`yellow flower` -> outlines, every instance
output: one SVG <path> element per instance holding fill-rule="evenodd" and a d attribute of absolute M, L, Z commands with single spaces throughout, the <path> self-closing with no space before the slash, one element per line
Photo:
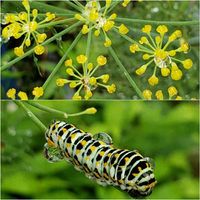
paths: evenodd
<path fill-rule="evenodd" d="M 114 84 L 107 86 L 107 91 L 110 93 L 114 93 L 116 91 L 116 87 L 115 84 Z"/>
<path fill-rule="evenodd" d="M 136 44 L 132 44 L 129 49 L 130 49 L 131 52 L 134 53 L 137 51 L 139 51 L 139 46 Z"/>
<path fill-rule="evenodd" d="M 89 80 L 89 83 L 92 85 L 96 85 L 97 83 L 97 81 L 95 77 L 91 77 Z"/>
<path fill-rule="evenodd" d="M 190 69 L 193 65 L 193 63 L 191 59 L 187 59 L 183 61 L 182 60 L 183 67 L 186 69 Z"/>
<path fill-rule="evenodd" d="M 172 97 L 176 95 L 177 95 L 178 91 L 177 90 L 174 86 L 170 86 L 168 89 L 168 93 L 170 97 Z"/>
<path fill-rule="evenodd" d="M 86 114 L 95 114 L 97 112 L 96 108 L 92 107 L 87 109 L 83 112 Z"/>
<path fill-rule="evenodd" d="M 155 95 L 157 96 L 155 97 L 159 100 L 163 100 L 163 95 L 162 90 L 158 90 Z"/>
<path fill-rule="evenodd" d="M 34 52 L 38 55 L 39 55 L 43 54 L 45 50 L 44 46 L 38 45 L 34 48 Z"/>
<path fill-rule="evenodd" d="M 82 30 L 81 29 L 82 34 L 87 34 L 89 31 L 89 29 L 87 25 L 83 25 Z"/>
<path fill-rule="evenodd" d="M 16 47 L 14 48 L 14 52 L 18 57 L 19 55 L 19 57 L 24 55 L 23 47 L 21 46 L 20 47 Z"/>
<path fill-rule="evenodd" d="M 167 31 L 168 33 L 168 28 L 164 25 L 159 25 L 156 30 L 157 32 L 161 34 L 162 37 Z"/>
<path fill-rule="evenodd" d="M 173 80 L 177 80 L 176 81 L 181 79 L 182 77 L 182 71 L 177 67 L 176 63 L 172 63 L 171 77 Z"/>
<path fill-rule="evenodd" d="M 103 83 L 107 83 L 109 79 L 109 75 L 107 74 L 105 74 L 101 76 L 102 81 Z"/>
<path fill-rule="evenodd" d="M 87 57 L 84 55 L 79 55 L 79 57 L 78 55 L 76 59 L 79 64 L 83 64 L 87 61 Z"/>
<path fill-rule="evenodd" d="M 132 0 L 124 0 L 122 4 L 123 7 L 127 7 L 127 6 L 130 2 Z"/>
<path fill-rule="evenodd" d="M 16 93 L 16 89 L 14 88 L 12 88 L 8 90 L 6 94 L 8 98 L 10 98 L 14 100 L 15 98 Z"/>
<path fill-rule="evenodd" d="M 42 96 L 43 96 L 44 92 L 43 88 L 41 87 L 35 87 L 33 91 L 32 92 L 33 95 L 38 98 Z"/>
<path fill-rule="evenodd" d="M 157 85 L 159 81 L 159 79 L 154 75 L 152 75 L 148 80 L 149 84 L 153 86 Z"/>
<path fill-rule="evenodd" d="M 68 80 L 59 78 L 56 80 L 56 85 L 61 87 L 65 85 L 64 84 L 68 83 Z"/>
<path fill-rule="evenodd" d="M 44 33 L 40 34 L 38 34 L 37 37 L 38 44 L 39 43 L 45 42 L 44 41 L 47 37 L 48 36 Z"/>
<path fill-rule="evenodd" d="M 181 96 L 177 96 L 175 100 L 182 100 L 183 98 Z"/>
<path fill-rule="evenodd" d="M 119 28 L 119 33 L 121 33 L 123 35 L 127 34 L 129 31 L 129 29 L 123 24 L 121 24 Z"/>
<path fill-rule="evenodd" d="M 74 73 L 73 69 L 69 68 L 67 68 L 66 71 L 66 73 L 72 76 L 74 75 Z"/>
<path fill-rule="evenodd" d="M 136 74 L 139 75 L 140 75 L 144 74 L 147 68 L 147 65 L 142 65 L 141 67 L 136 70 Z"/>
<path fill-rule="evenodd" d="M 98 56 L 97 58 L 97 62 L 99 66 L 102 66 L 106 64 L 107 62 L 107 61 L 106 57 L 105 57 L 101 55 L 102 56 Z"/>
<path fill-rule="evenodd" d="M 28 100 L 28 97 L 26 93 L 21 91 L 18 93 L 18 97 L 19 96 L 21 100 Z"/>
<path fill-rule="evenodd" d="M 152 98 L 152 92 L 149 90 L 144 90 L 143 93 L 143 97 L 148 100 L 151 100 Z"/>
<path fill-rule="evenodd" d="M 75 93 L 72 98 L 74 100 L 81 100 L 83 98 L 78 94 L 80 93 Z"/>
<path fill-rule="evenodd" d="M 170 73 L 170 69 L 166 67 L 165 68 L 161 68 L 161 73 L 163 77 L 165 77 L 169 75 Z"/>
<path fill-rule="evenodd" d="M 104 43 L 104 46 L 107 47 L 111 46 L 112 44 L 111 40 L 107 38 Z"/>
<path fill-rule="evenodd" d="M 146 25 L 142 28 L 142 32 L 149 34 L 151 32 L 152 26 L 150 25 Z"/>
<path fill-rule="evenodd" d="M 86 90 L 86 94 L 85 94 L 84 98 L 87 100 L 92 97 L 93 94 L 92 94 L 91 90 Z"/>
<path fill-rule="evenodd" d="M 72 59 L 69 59 L 65 61 L 65 66 L 68 67 L 72 67 Z"/>

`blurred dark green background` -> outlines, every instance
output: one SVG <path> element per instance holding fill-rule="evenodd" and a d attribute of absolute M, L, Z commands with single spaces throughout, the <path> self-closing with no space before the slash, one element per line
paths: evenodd
<path fill-rule="evenodd" d="M 140 151 L 142 155 L 153 158 L 156 166 L 155 173 L 158 183 L 149 199 L 155 199 L 167 198 L 174 199 L 198 199 L 199 173 L 199 129 L 198 102 L 156 102 L 102 101 L 79 102 L 65 101 L 40 101 L 41 104 L 70 113 L 78 112 L 92 106 L 96 107 L 98 111 L 95 115 L 86 115 L 77 117 L 69 118 L 68 122 L 72 123 L 79 128 L 92 133 L 105 132 L 112 136 L 115 146 L 121 148 L 126 148 L 132 150 L 136 149 Z M 67 199 L 78 198 L 130 198 L 127 194 L 117 190 L 111 186 L 103 187 L 86 178 L 83 174 L 75 170 L 73 166 L 64 161 L 56 163 L 48 163 L 43 154 L 43 146 L 45 142 L 44 134 L 12 101 L 3 101 L 2 106 L 1 133 L 2 131 L 1 144 L 1 170 L 2 180 L 1 184 L 2 198 L 15 199 L 26 198 L 38 199 L 41 198 L 63 198 Z M 61 120 L 53 115 L 28 106 L 46 126 L 54 119 Z"/>
<path fill-rule="evenodd" d="M 141 90 L 150 89 L 155 93 L 158 89 L 162 89 L 166 99 L 168 99 L 167 88 L 172 85 L 176 86 L 180 94 L 184 99 L 199 98 L 199 76 L 198 78 L 199 70 L 199 25 L 191 26 L 168 26 L 169 31 L 167 37 L 174 31 L 178 29 L 182 30 L 184 39 L 190 43 L 190 50 L 188 54 L 178 53 L 176 58 L 183 60 L 190 58 L 193 60 L 194 64 L 190 70 L 185 70 L 180 64 L 180 69 L 183 70 L 183 78 L 179 81 L 172 81 L 170 77 L 166 78 L 162 77 L 159 71 L 157 74 L 160 78 L 159 85 L 154 87 L 148 85 L 147 79 L 152 75 L 154 66 L 149 67 L 146 73 L 142 76 L 138 76 L 134 73 L 137 68 L 145 63 L 141 53 L 131 54 L 129 50 L 130 43 L 125 40 L 119 35 L 111 30 L 108 34 L 112 41 L 115 50 L 121 61 Z M 2 74 L 3 81 L 1 93 L 3 99 L 7 98 L 5 93 L 9 88 L 13 87 L 26 92 L 32 97 L 31 91 L 36 86 L 41 86 L 45 81 L 56 65 L 63 54 L 70 45 L 80 31 L 81 27 L 80 26 L 48 45 L 47 46 L 48 50 L 47 54 L 37 57 L 34 63 L 34 56 L 30 56 L 17 63 L 8 70 L 4 71 Z M 141 19 L 161 21 L 190 21 L 199 19 L 199 1 L 144 1 L 142 2 L 132 1 L 128 7 L 124 8 L 119 4 L 114 10 L 119 17 L 123 17 L 135 19 Z M 123 72 L 118 67 L 108 50 L 103 45 L 104 40 L 100 36 L 99 38 L 93 37 L 91 51 L 89 60 L 95 63 L 98 55 L 103 54 L 108 58 L 108 63 L 105 67 L 101 68 L 97 71 L 97 76 L 107 73 L 110 74 L 110 83 L 115 83 L 117 87 L 116 93 L 112 94 L 108 94 L 104 88 L 98 88 L 94 93 L 94 99 L 138 99 L 137 95 L 125 77 Z M 67 86 L 61 88 L 56 86 L 55 82 L 58 77 L 67 78 L 69 76 L 65 73 L 66 67 L 63 65 L 58 73 L 47 88 L 43 99 L 67 99 L 72 97 L 74 91 Z M 3 45 L 4 49 L 2 57 L 2 64 L 14 59 L 13 48 L 21 43 L 21 39 L 17 40 L 12 39 Z M 19 12 L 24 9 L 18 1 L 4 1 L 2 4 L 2 13 L 11 12 Z M 73 50 L 69 53 L 69 57 L 75 60 L 77 55 L 81 54 L 85 54 L 87 37 L 85 34 Z M 129 36 L 137 41 L 143 36 L 141 29 L 144 25 L 140 23 L 130 23 L 126 25 L 130 28 Z M 43 1 L 50 5 L 62 8 L 72 9 L 67 5 L 65 1 Z M 53 29 L 41 30 L 46 32 L 49 38 L 56 33 L 61 31 L 66 28 L 68 24 L 65 27 L 59 25 Z M 179 45 L 178 41 L 170 45 L 170 49 L 176 49 Z M 40 13 L 44 13 L 48 11 L 45 6 L 38 8 Z M 157 26 L 154 25 L 152 30 L 153 36 L 157 35 L 155 30 Z M 40 67 L 40 74 L 38 70 L 37 65 Z M 115 24 L 119 26 L 120 22 Z M 105 2 L 101 1 L 102 5 Z"/>

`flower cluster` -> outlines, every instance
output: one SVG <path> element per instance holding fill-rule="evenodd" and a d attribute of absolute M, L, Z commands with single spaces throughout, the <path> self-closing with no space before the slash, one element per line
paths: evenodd
<path fill-rule="evenodd" d="M 176 80 L 176 81 L 181 79 L 183 74 L 182 70 L 179 67 L 177 63 L 181 63 L 186 70 L 188 70 L 192 67 L 193 63 L 191 59 L 181 60 L 175 58 L 178 53 L 187 53 L 189 49 L 189 45 L 183 40 L 179 47 L 175 49 L 171 48 L 169 49 L 170 44 L 176 40 L 182 38 L 182 32 L 179 30 L 174 31 L 168 38 L 169 39 L 165 42 L 164 34 L 168 32 L 168 28 L 164 25 L 159 25 L 156 30 L 160 34 L 153 38 L 151 34 L 152 26 L 150 25 L 145 25 L 142 29 L 143 34 L 144 32 L 148 37 L 142 36 L 139 43 L 135 43 L 130 46 L 130 50 L 133 54 L 138 51 L 143 52 L 143 60 L 147 61 L 147 63 L 141 66 L 136 70 L 136 75 L 140 75 L 144 74 L 149 66 L 154 62 L 154 67 L 153 74 L 149 77 L 148 81 L 151 86 L 157 85 L 159 83 L 159 79 L 156 73 L 157 73 L 158 68 L 162 76 L 165 77 L 171 75 L 172 80 Z"/>
<path fill-rule="evenodd" d="M 182 97 L 178 95 L 178 91 L 174 86 L 170 86 L 167 91 L 168 91 L 168 98 L 169 100 L 173 99 L 178 100 L 182 100 Z M 152 91 L 148 89 L 147 89 L 143 91 L 143 97 L 148 100 L 151 100 L 152 99 L 152 95 L 153 95 Z M 157 90 L 155 94 L 155 99 L 160 100 L 164 100 L 164 95 L 162 90 Z"/>
<path fill-rule="evenodd" d="M 65 61 L 65 66 L 67 67 L 66 72 L 66 73 L 72 77 L 72 79 L 68 79 L 58 78 L 56 81 L 57 86 L 63 86 L 68 83 L 70 88 L 78 88 L 74 95 L 73 94 L 73 99 L 82 99 L 81 92 L 83 88 L 84 92 L 84 97 L 87 101 L 94 94 L 91 92 L 99 86 L 106 88 L 109 93 L 111 93 L 115 92 L 116 88 L 117 87 L 113 84 L 109 85 L 105 84 L 107 83 L 109 79 L 109 75 L 108 74 L 104 74 L 98 77 L 93 76 L 98 68 L 104 66 L 107 62 L 107 58 L 101 55 L 97 57 L 97 65 L 95 66 L 94 67 L 93 63 L 88 63 L 88 58 L 84 55 L 80 55 L 76 57 L 76 59 L 77 63 L 82 65 L 83 71 L 83 73 L 79 72 L 77 68 L 73 63 L 72 59 L 69 59 Z"/>
<path fill-rule="evenodd" d="M 35 87 L 32 92 L 33 96 L 37 98 L 41 97 L 42 95 L 43 97 L 44 91 L 42 87 Z M 14 88 L 10 88 L 7 92 L 6 94 L 8 98 L 10 98 L 14 100 L 15 98 L 16 100 L 16 89 Z M 28 100 L 28 97 L 26 93 L 22 91 L 19 91 L 17 95 L 20 99 L 21 100 Z"/>
<path fill-rule="evenodd" d="M 104 35 L 105 42 L 104 40 L 104 46 L 107 47 L 112 46 L 112 42 L 107 33 L 112 29 L 114 28 L 118 29 L 119 33 L 124 35 L 125 34 L 129 33 L 129 29 L 123 24 L 119 25 L 121 26 L 116 26 L 115 24 L 115 20 L 118 14 L 114 13 L 109 16 L 106 16 L 107 12 L 111 5 L 112 1 L 113 0 L 106 0 L 106 4 L 105 7 L 101 8 L 99 1 L 93 0 L 92 0 L 87 3 L 82 11 L 82 13 L 76 14 L 75 13 L 75 18 L 80 21 L 84 23 L 83 27 L 82 28 L 82 34 L 86 34 L 94 29 L 95 29 L 94 34 L 97 38 L 101 33 Z M 123 5 L 125 6 L 129 3 L 128 1 L 124 1 Z"/>
<path fill-rule="evenodd" d="M 23 0 L 22 3 L 26 11 L 27 12 L 21 12 L 18 14 L 13 14 L 9 13 L 5 15 L 4 24 L 8 24 L 2 31 L 2 37 L 8 40 L 11 37 L 15 37 L 13 38 L 17 39 L 25 35 L 22 43 L 19 47 L 15 47 L 14 49 L 14 53 L 18 56 L 20 56 L 24 55 L 24 46 L 29 47 L 31 44 L 31 36 L 32 36 L 36 44 L 34 48 L 34 50 L 35 54 L 39 55 L 43 54 L 45 50 L 44 46 L 41 45 L 47 37 L 48 36 L 44 33 L 40 33 L 39 34 L 38 29 L 40 29 L 40 25 L 47 23 L 55 18 L 55 14 L 53 14 L 49 12 L 46 13 L 46 17 L 43 21 L 37 22 L 36 19 L 38 15 L 38 11 L 37 9 L 33 9 L 31 13 L 30 6 L 28 0 Z"/>

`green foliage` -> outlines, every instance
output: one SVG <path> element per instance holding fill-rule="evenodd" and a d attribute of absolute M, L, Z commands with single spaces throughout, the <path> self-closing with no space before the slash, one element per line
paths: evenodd
<path fill-rule="evenodd" d="M 94 115 L 87 115 L 69 118 L 68 122 L 72 123 L 83 130 L 94 134 L 100 132 L 105 132 L 111 135 L 115 146 L 119 148 L 136 149 L 140 151 L 142 155 L 153 158 L 155 162 L 155 173 L 158 183 L 150 198 L 154 199 L 169 198 L 174 199 L 199 198 L 198 189 L 198 165 L 199 161 L 198 148 L 199 143 L 198 130 L 199 115 L 198 117 L 198 102 L 152 102 L 112 101 L 93 101 L 89 102 L 69 101 L 39 101 L 40 104 L 70 113 L 74 113 L 79 112 L 89 107 L 93 106 L 97 108 L 97 113 Z M 15 198 L 31 198 L 35 199 L 44 198 L 62 199 L 85 198 L 130 198 L 127 194 L 120 191 L 110 186 L 103 187 L 86 178 L 83 174 L 75 170 L 73 166 L 64 161 L 57 162 L 52 164 L 47 162 L 43 155 L 43 146 L 45 142 L 44 134 L 13 102 L 7 101 L 2 101 L 2 140 L 1 144 L 2 156 L 2 198 L 14 199 Z M 63 120 L 43 111 L 34 108 L 29 105 L 29 108 L 47 127 L 53 119 Z"/>

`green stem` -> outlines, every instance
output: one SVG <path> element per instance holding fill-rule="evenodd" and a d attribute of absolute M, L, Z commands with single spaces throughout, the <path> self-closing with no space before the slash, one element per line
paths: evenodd
<path fill-rule="evenodd" d="M 65 34 L 72 30 L 74 28 L 80 25 L 81 23 L 82 22 L 78 22 L 69 27 L 57 34 L 47 40 L 41 44 L 43 46 L 48 44 L 55 40 L 56 38 L 60 37 Z M 1 67 L 1 71 L 4 71 L 5 70 L 16 63 L 24 58 L 34 52 L 34 48 L 32 48 L 32 49 L 28 51 L 23 55 L 19 57 L 18 57 L 11 61 Z"/>
<path fill-rule="evenodd" d="M 82 9 L 75 4 L 69 0 L 68 0 L 66 1 L 65 2 L 65 3 L 72 7 L 80 12 L 82 12 Z"/>
<path fill-rule="evenodd" d="M 131 77 L 128 72 L 119 59 L 112 47 L 109 47 L 109 50 L 115 61 L 120 68 L 123 72 L 127 79 L 138 95 L 139 97 L 143 99 L 143 96 L 141 90 L 140 90 L 135 82 Z"/>
<path fill-rule="evenodd" d="M 181 26 L 194 25 L 198 25 L 199 23 L 199 21 L 198 20 L 188 21 L 158 21 L 150 20 L 136 19 L 122 18 L 118 18 L 114 21 L 121 22 L 130 22 L 144 24 L 153 24 L 160 25 L 158 24 L 167 25 L 176 25 Z"/>
<path fill-rule="evenodd" d="M 62 20 L 51 22 L 46 24 L 40 25 L 39 24 L 38 29 L 43 28 L 45 28 L 51 26 L 55 26 L 56 25 L 65 23 L 71 21 L 75 20 L 75 18 L 70 18 Z"/>
<path fill-rule="evenodd" d="M 22 108 L 30 119 L 42 130 L 40 131 L 46 132 L 47 129 L 45 125 L 31 112 L 24 104 L 23 102 L 22 104 L 22 101 L 15 100 L 14 102 L 21 108 Z"/>
<path fill-rule="evenodd" d="M 30 4 L 32 8 L 36 8 L 37 9 L 41 12 L 51 12 L 56 14 L 56 15 L 60 13 L 72 14 L 76 13 L 68 9 L 64 8 L 60 8 L 56 6 L 46 4 L 46 3 L 41 2 L 31 1 L 31 4 Z"/>
<path fill-rule="evenodd" d="M 36 101 L 26 101 L 27 104 L 28 102 L 28 104 L 37 108 L 44 111 L 57 115 L 59 115 L 64 118 L 68 118 L 68 114 L 64 112 L 51 108 L 48 107 L 35 102 Z"/>
<path fill-rule="evenodd" d="M 120 2 L 121 1 L 117 1 L 113 2 L 113 3 L 109 9 L 108 8 L 107 14 L 111 12 Z"/>
<path fill-rule="evenodd" d="M 87 65 L 89 58 L 90 51 L 91 45 L 92 35 L 92 31 L 93 30 L 89 31 L 87 39 L 86 52 L 86 56 L 88 60 L 87 61 L 84 65 L 84 75 L 86 75 L 87 71 Z"/>
<path fill-rule="evenodd" d="M 57 64 L 54 69 L 45 82 L 42 87 L 43 87 L 44 91 L 52 79 L 58 71 L 62 65 L 66 58 L 68 54 L 74 47 L 80 39 L 82 35 L 82 33 L 80 32 L 70 46 L 66 51 L 62 58 L 60 60 Z M 35 99 L 37 99 L 36 97 Z"/>
<path fill-rule="evenodd" d="M 77 5 L 78 6 L 82 8 L 84 11 L 85 7 L 77 0 L 73 0 Z"/>

